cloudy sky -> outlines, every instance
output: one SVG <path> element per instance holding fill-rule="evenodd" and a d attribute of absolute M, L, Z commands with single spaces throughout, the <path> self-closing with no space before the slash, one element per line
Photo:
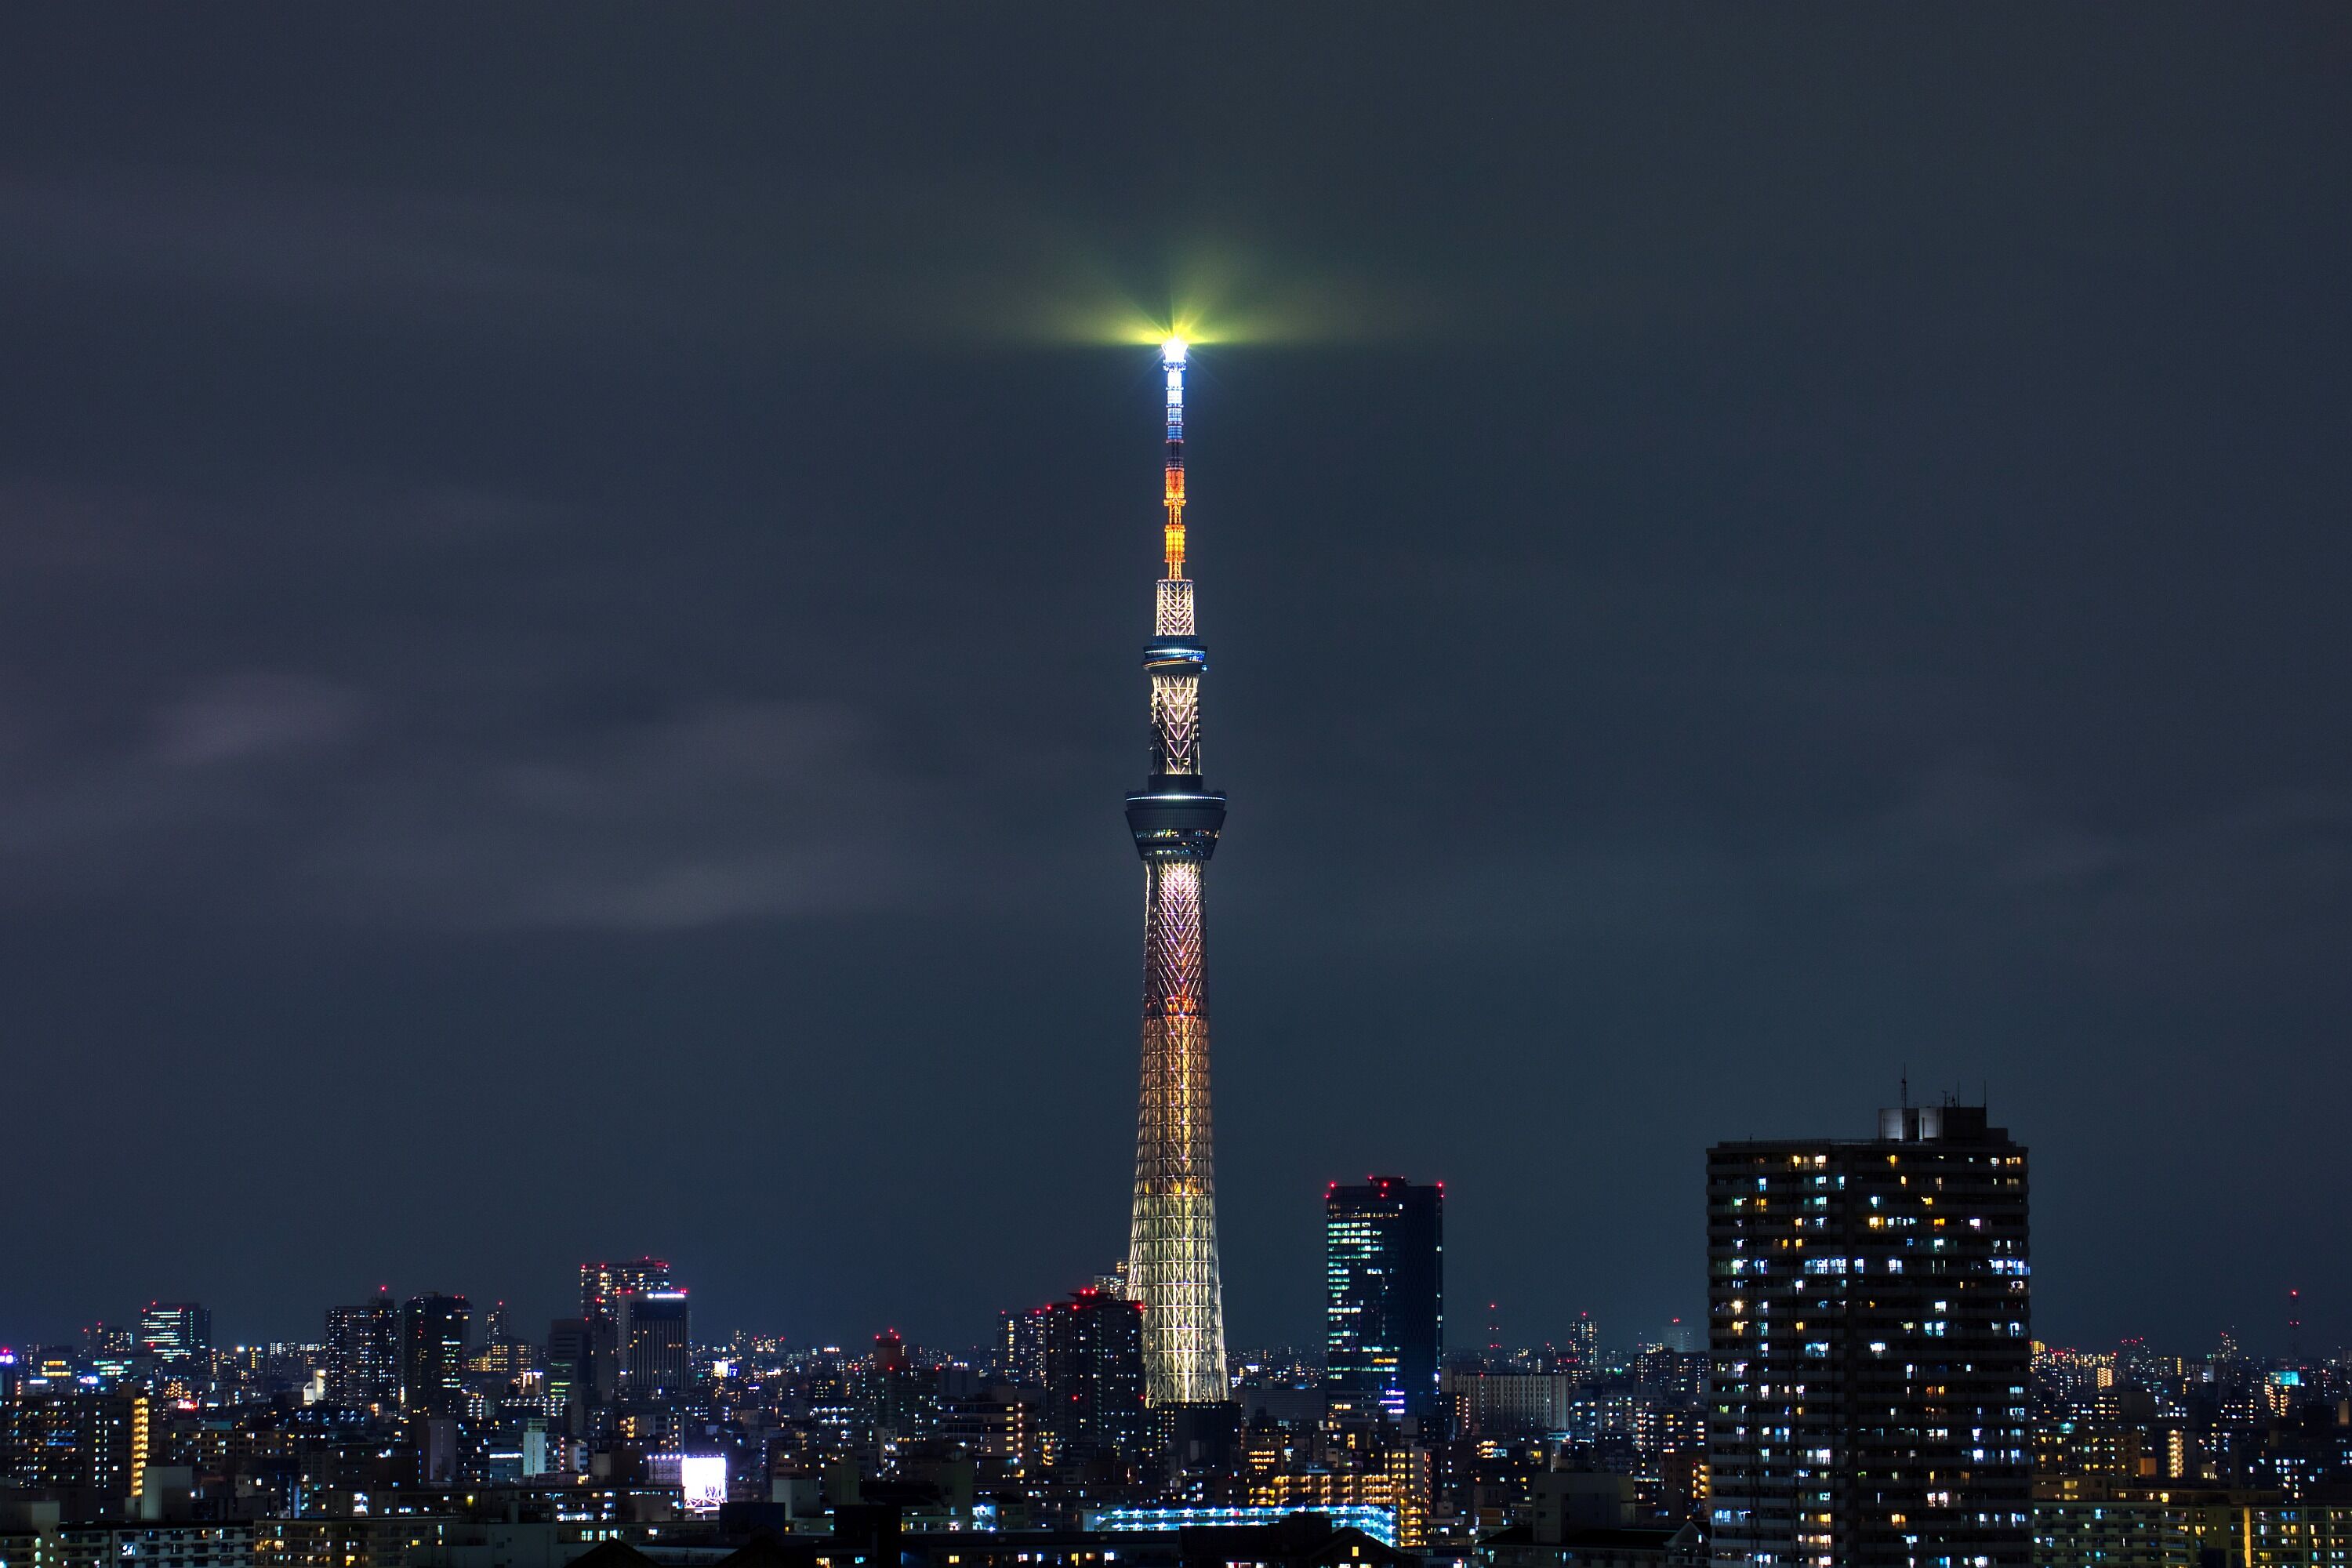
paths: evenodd
<path fill-rule="evenodd" d="M 1120 337 L 1174 310 L 1200 320 L 1190 446 L 1212 780 L 1234 798 L 1209 921 L 1229 1327 L 1242 1344 L 1317 1331 L 1321 1184 L 1373 1170 L 1445 1182 L 1456 1342 L 1555 1338 L 1578 1310 L 1625 1342 L 1703 1302 L 1702 1152 L 1719 1137 L 1864 1133 L 1899 1088 L 1979 1096 L 2034 1152 L 2038 1333 L 2284 1347 L 2284 1290 L 2303 1287 L 2312 1342 L 2352 1340 L 2352 1250 L 2341 1246 L 2352 976 L 2352 21 L 2338 8 L 1766 12 L 1213 6 L 865 14 L 753 8 L 22 12 L 0 58 L 0 1342 L 55 1338 L 158 1296 L 211 1301 L 224 1337 L 309 1335 L 323 1305 L 390 1283 L 560 1311 L 583 1258 L 662 1251 L 699 1296 L 698 1324 L 844 1341 L 891 1324 L 950 1347 L 1108 1267 L 1124 1247 L 1135 1081 L 1141 885 L 1118 805 L 1144 772 L 1141 638 L 1157 549 L 1154 364 Z"/>

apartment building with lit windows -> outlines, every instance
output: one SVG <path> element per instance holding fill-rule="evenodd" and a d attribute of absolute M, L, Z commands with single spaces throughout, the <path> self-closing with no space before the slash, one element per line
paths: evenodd
<path fill-rule="evenodd" d="M 1710 1373 L 1707 1417 L 1713 1552 L 1716 1563 L 1847 1568 L 2027 1568 L 2032 1553 L 2028 1390 L 2031 1353 L 2027 1151 L 1987 1121 L 1984 1108 L 1949 1105 L 1883 1110 L 1874 1140 L 1748 1140 L 1712 1147 L 1707 1164 Z"/>

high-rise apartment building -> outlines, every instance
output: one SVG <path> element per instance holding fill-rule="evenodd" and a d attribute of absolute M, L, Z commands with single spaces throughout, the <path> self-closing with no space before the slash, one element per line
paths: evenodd
<path fill-rule="evenodd" d="M 1331 1184 L 1327 1192 L 1327 1394 L 1334 1415 L 1433 1418 L 1441 1409 L 1439 1383 L 1444 1335 L 1443 1291 L 1442 1184 L 1415 1184 L 1395 1177 L 1372 1176 L 1361 1184 Z"/>
<path fill-rule="evenodd" d="M 2027 1152 L 1978 1107 L 1947 1106 L 1884 1110 L 1874 1140 L 1758 1140 L 1717 1145 L 1708 1153 L 1709 1338 L 1708 1449 L 1715 1562 L 1847 1568 L 2023 1568 L 2032 1559 L 2027 1415 L 2031 1345 Z"/>
<path fill-rule="evenodd" d="M 381 1294 L 370 1302 L 327 1309 L 325 1343 L 328 1394 L 336 1404 L 355 1408 L 391 1405 L 398 1400 L 401 1378 L 399 1310 L 388 1296 Z"/>
<path fill-rule="evenodd" d="M 437 1416 L 460 1415 L 463 1400 L 466 1353 L 471 1317 L 470 1305 L 465 1297 L 428 1293 L 409 1299 L 402 1308 L 400 1329 L 400 1395 L 403 1407 L 409 1413 Z"/>
<path fill-rule="evenodd" d="M 1055 1439 L 1056 1462 L 1137 1453 L 1145 1437 L 1144 1306 L 1087 1287 L 1044 1309 L 1044 1375 L 1047 1394 L 1045 1426 Z"/>
<path fill-rule="evenodd" d="M 76 1388 L 20 1392 L 16 1398 L 0 1405 L 0 1470 L 20 1485 L 61 1495 L 70 1508 L 111 1514 L 141 1489 L 150 1450 L 150 1403 L 144 1394 Z"/>
<path fill-rule="evenodd" d="M 1003 1314 L 1000 1372 L 1004 1380 L 1016 1385 L 1043 1389 L 1046 1382 L 1046 1331 L 1052 1310 L 1050 1304 L 1022 1312 Z"/>
<path fill-rule="evenodd" d="M 1570 1326 L 1566 1355 L 1579 1371 L 1590 1374 L 1598 1369 L 1600 1356 L 1597 1324 L 1590 1311 L 1580 1311 Z"/>
<path fill-rule="evenodd" d="M 208 1308 L 194 1303 L 151 1302 L 142 1314 L 139 1335 L 141 1348 L 168 1368 L 200 1364 L 208 1357 L 211 1347 L 211 1315 Z"/>

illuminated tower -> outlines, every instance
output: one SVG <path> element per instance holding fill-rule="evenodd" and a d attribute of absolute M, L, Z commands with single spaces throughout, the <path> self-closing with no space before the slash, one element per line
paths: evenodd
<path fill-rule="evenodd" d="M 1206 651 L 1195 633 L 1193 585 L 1187 574 L 1181 416 L 1185 342 L 1173 337 L 1160 348 L 1166 391 L 1165 576 L 1157 584 L 1154 636 L 1142 655 L 1150 687 L 1151 773 L 1143 790 L 1127 796 L 1126 817 L 1146 868 L 1145 947 L 1139 1104 L 1128 1290 L 1143 1303 L 1147 1404 L 1155 1406 L 1218 1404 L 1228 1400 L 1216 1236 L 1210 1091 L 1209 1026 L 1204 988 L 1202 877 L 1225 816 L 1225 795 L 1204 789 L 1202 776 L 1198 693 Z"/>

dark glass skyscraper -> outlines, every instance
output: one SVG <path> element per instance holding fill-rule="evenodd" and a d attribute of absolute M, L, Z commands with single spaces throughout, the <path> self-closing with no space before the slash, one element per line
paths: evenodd
<path fill-rule="evenodd" d="M 1876 1140 L 1740 1141 L 1710 1150 L 1707 1173 L 1710 1374 L 1708 1432 L 1715 1562 L 1853 1568 L 2023 1568 L 2032 1558 L 2028 1400 L 2031 1352 L 2027 1153 L 1976 1106 L 1884 1110 Z"/>
<path fill-rule="evenodd" d="M 463 1402 L 466 1352 L 470 1325 L 470 1304 L 465 1297 L 429 1293 L 410 1299 L 403 1305 L 400 1332 L 401 1402 L 407 1412 L 429 1415 L 459 1415 Z"/>
<path fill-rule="evenodd" d="M 1414 1184 L 1398 1178 L 1373 1176 L 1361 1185 L 1331 1184 L 1327 1194 L 1327 1391 L 1334 1415 L 1434 1417 L 1438 1410 L 1443 1343 L 1442 1184 Z"/>
<path fill-rule="evenodd" d="M 688 1298 L 684 1289 L 667 1289 L 653 1290 L 624 1290 L 618 1299 L 619 1394 L 625 1401 L 642 1402 L 682 1395 L 691 1385 Z"/>
<path fill-rule="evenodd" d="M 546 1365 L 546 1394 L 562 1407 L 569 1432 L 583 1432 L 585 1407 L 595 1402 L 594 1364 L 595 1336 L 590 1322 L 581 1318 L 553 1320 L 550 1325 Z"/>

